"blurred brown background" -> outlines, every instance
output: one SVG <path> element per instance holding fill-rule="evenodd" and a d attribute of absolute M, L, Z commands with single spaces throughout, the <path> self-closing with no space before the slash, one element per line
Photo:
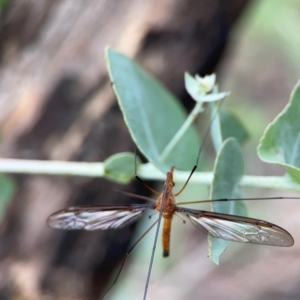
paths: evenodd
<path fill-rule="evenodd" d="M 292 88 L 300 77 L 300 1 L 193 0 L 183 1 L 127 0 L 49 1 L 11 0 L 1 1 L 0 44 L 0 117 L 2 136 L 0 156 L 10 158 L 85 161 L 102 161 L 110 155 L 125 150 L 132 151 L 133 145 L 109 84 L 103 49 L 108 45 L 134 58 L 155 75 L 191 109 L 192 104 L 183 87 L 183 71 L 206 75 L 216 70 L 222 90 L 229 90 L 233 93 L 225 102 L 243 121 L 252 136 L 243 150 L 248 174 L 265 175 L 284 174 L 282 169 L 262 163 L 257 157 L 255 149 L 265 127 L 285 106 Z M 136 182 L 126 188 L 102 179 L 95 179 L 46 176 L 19 175 L 14 177 L 18 185 L 17 194 L 7 208 L 0 229 L 0 300 L 13 299 L 98 299 L 110 280 L 114 270 L 130 245 L 148 225 L 147 221 L 121 230 L 102 232 L 67 232 L 48 229 L 45 224 L 46 217 L 54 211 L 73 204 L 126 203 L 133 200 L 112 192 L 113 187 L 147 195 L 147 191 Z M 300 260 L 299 203 L 291 201 L 258 202 L 249 204 L 251 216 L 268 220 L 287 229 L 295 237 L 295 247 L 286 249 L 249 245 L 233 244 L 226 252 L 218 267 L 207 258 L 207 238 L 188 224 L 184 225 L 176 219 L 172 233 L 171 258 L 162 260 L 159 242 L 147 299 L 300 299 Z M 133 252 L 121 277 L 108 299 L 141 299 L 145 282 L 153 239 L 150 234 Z M 289 193 L 274 191 L 254 191 L 255 196 L 284 195 Z M 245 195 L 253 195 L 253 191 L 246 191 Z M 190 187 L 190 195 L 195 187 Z"/>

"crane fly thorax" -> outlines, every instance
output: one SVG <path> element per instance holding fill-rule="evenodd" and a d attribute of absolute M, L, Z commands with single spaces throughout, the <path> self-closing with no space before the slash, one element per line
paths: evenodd
<path fill-rule="evenodd" d="M 165 188 L 166 188 L 165 192 L 160 195 L 157 201 L 157 206 L 156 208 L 159 212 L 164 201 L 163 214 L 163 218 L 168 219 L 172 218 L 172 217 L 175 212 L 176 203 L 175 198 L 172 191 L 173 185 L 173 173 L 174 167 L 172 167 L 168 173 L 167 175 L 169 175 L 168 178 L 169 178 L 168 182 L 165 182 Z"/>

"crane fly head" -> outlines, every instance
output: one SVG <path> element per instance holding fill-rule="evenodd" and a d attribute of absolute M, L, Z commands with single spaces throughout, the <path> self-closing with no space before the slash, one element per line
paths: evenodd
<path fill-rule="evenodd" d="M 173 181 L 173 177 L 174 167 L 173 165 L 170 169 L 170 170 L 167 174 L 168 181 L 166 181 L 164 185 L 168 186 L 167 187 L 168 192 L 170 192 L 174 186 L 175 185 Z"/>

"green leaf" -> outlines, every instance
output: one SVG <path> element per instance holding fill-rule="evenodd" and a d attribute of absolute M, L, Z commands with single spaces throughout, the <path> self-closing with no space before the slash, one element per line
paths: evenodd
<path fill-rule="evenodd" d="M 296 182 L 300 183 L 300 109 L 300 80 L 293 90 L 290 99 L 290 101 L 281 113 L 277 116 L 273 122 L 269 124 L 262 137 L 257 151 L 260 158 L 262 160 L 269 163 L 279 164 L 285 167 L 287 172 Z"/>
<path fill-rule="evenodd" d="M 16 191 L 16 186 L 15 181 L 11 178 L 5 175 L 0 174 L 0 220 L 1 220 L 4 214 L 5 208 L 6 206 L 12 199 Z"/>
<path fill-rule="evenodd" d="M 217 112 L 219 104 L 215 103 L 210 103 L 211 113 L 211 121 L 212 119 L 211 128 L 211 134 L 214 147 L 216 152 L 220 152 L 219 151 L 222 145 L 224 139 L 223 139 L 221 126 L 220 115 L 218 111 Z"/>
<path fill-rule="evenodd" d="M 222 108 L 220 111 L 220 116 L 221 128 L 223 140 L 225 140 L 230 137 L 232 137 L 236 138 L 239 142 L 239 143 L 243 143 L 248 137 L 248 133 L 244 126 L 240 121 L 233 113 L 226 109 Z"/>
<path fill-rule="evenodd" d="M 235 138 L 228 138 L 222 145 L 215 162 L 214 171 L 214 177 L 212 185 L 210 199 L 239 198 L 241 197 L 238 190 L 238 184 L 244 173 L 244 166 L 242 154 L 239 144 Z M 212 211 L 228 214 L 239 215 L 246 216 L 246 209 L 244 203 L 236 201 L 237 202 L 229 202 L 225 203 L 221 202 L 212 203 Z M 226 250 L 230 243 L 231 242 L 227 241 L 209 236 L 209 257 L 217 264 L 219 264 L 220 255 Z"/>
<path fill-rule="evenodd" d="M 111 156 L 107 159 L 104 162 L 104 177 L 111 180 L 122 184 L 126 184 L 130 182 L 134 177 L 135 173 L 135 157 L 133 153 L 129 152 L 122 152 L 124 153 L 119 153 Z M 141 163 L 140 159 L 137 156 L 137 169 Z"/>
<path fill-rule="evenodd" d="M 111 81 L 125 120 L 125 122 L 135 143 L 148 160 L 163 172 L 167 172 L 171 166 L 175 165 L 177 169 L 187 170 L 191 170 L 195 162 L 199 146 L 198 137 L 194 128 L 189 128 L 186 133 L 170 154 L 165 161 L 161 161 L 160 156 L 164 149 L 182 125 L 187 117 L 185 110 L 177 99 L 164 87 L 154 78 L 144 71 L 134 61 L 120 53 L 108 48 L 106 52 L 108 68 Z"/>
<path fill-rule="evenodd" d="M 0 13 L 5 9 L 7 8 L 9 1 L 7 0 L 0 0 Z"/>
<path fill-rule="evenodd" d="M 216 150 L 219 150 L 223 141 L 230 137 L 234 137 L 241 143 L 245 141 L 248 137 L 248 133 L 242 123 L 238 120 L 236 116 L 226 109 L 222 108 L 219 111 L 219 115 L 215 117 L 215 115 L 217 108 L 217 103 L 211 103 L 210 106 L 212 111 L 211 116 L 216 118 L 212 121 L 211 133 L 213 142 Z"/>

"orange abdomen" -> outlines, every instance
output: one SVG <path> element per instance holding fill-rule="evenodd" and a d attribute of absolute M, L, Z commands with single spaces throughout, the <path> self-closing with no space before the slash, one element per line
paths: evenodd
<path fill-rule="evenodd" d="M 162 237 L 163 241 L 163 257 L 167 257 L 169 256 L 170 242 L 170 234 L 171 226 L 172 216 L 168 216 L 168 218 L 164 218 L 163 233 Z"/>

